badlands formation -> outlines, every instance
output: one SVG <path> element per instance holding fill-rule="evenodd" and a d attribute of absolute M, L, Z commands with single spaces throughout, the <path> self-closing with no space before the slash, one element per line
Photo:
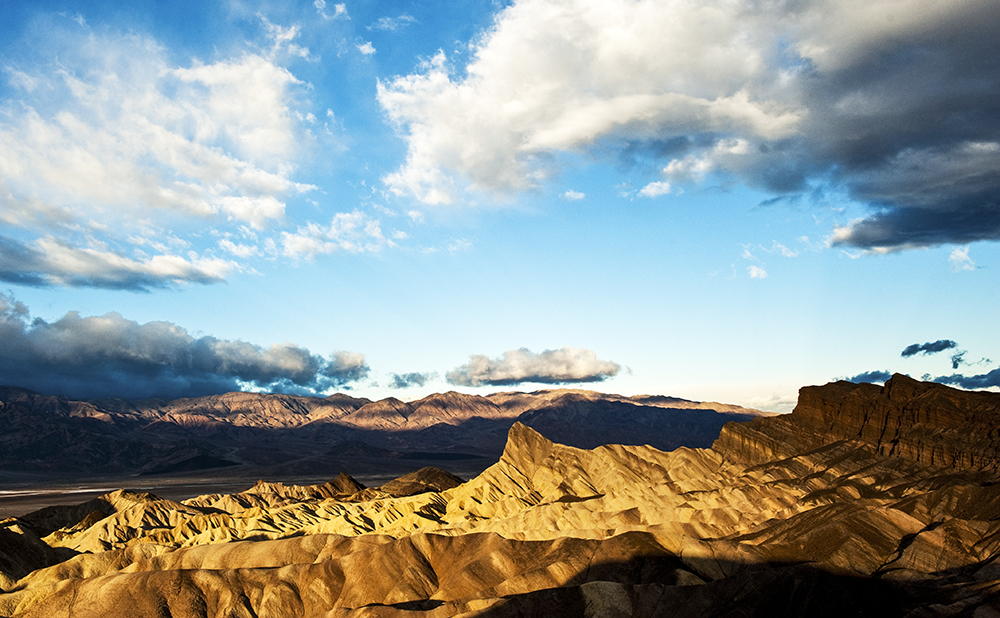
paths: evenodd
<path fill-rule="evenodd" d="M 956 616 L 978 618 L 1000 616 L 1000 394 L 960 391 L 896 375 L 883 386 L 842 382 L 803 388 L 793 414 L 726 424 L 712 448 L 663 451 L 647 446 L 606 445 L 587 450 L 556 444 L 521 422 L 512 425 L 500 460 L 468 482 L 428 467 L 376 488 L 366 488 L 346 474 L 322 485 L 297 486 L 260 482 L 241 493 L 207 495 L 177 502 L 120 490 L 76 507 L 55 507 L 0 522 L 0 617 L 104 617 L 579 616 Z"/>

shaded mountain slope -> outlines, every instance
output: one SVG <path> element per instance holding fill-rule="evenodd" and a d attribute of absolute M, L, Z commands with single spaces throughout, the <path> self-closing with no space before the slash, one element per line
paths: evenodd
<path fill-rule="evenodd" d="M 148 475 L 193 473 L 253 477 L 276 473 L 290 477 L 323 477 L 347 468 L 360 473 L 405 470 L 393 462 L 414 453 L 432 463 L 484 457 L 475 474 L 501 454 L 508 430 L 519 416 L 533 415 L 528 422 L 572 445 L 591 447 L 608 440 L 670 448 L 680 445 L 708 446 L 728 419 L 752 419 L 758 412 L 741 408 L 736 413 L 723 404 L 696 404 L 710 407 L 697 410 L 641 404 L 626 397 L 584 391 L 556 390 L 500 395 L 497 400 L 448 391 L 408 403 L 391 397 L 377 402 L 340 395 L 318 398 L 252 393 L 235 393 L 190 399 L 129 401 L 114 399 L 80 402 L 0 386 L 0 423 L 6 428 L 0 435 L 0 481 L 4 472 L 46 472 L 53 478 L 92 477 L 136 473 Z M 583 425 L 580 416 L 591 416 Z"/>

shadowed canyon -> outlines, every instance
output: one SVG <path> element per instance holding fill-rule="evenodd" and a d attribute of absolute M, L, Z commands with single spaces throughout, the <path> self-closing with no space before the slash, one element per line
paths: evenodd
<path fill-rule="evenodd" d="M 1000 616 L 1000 393 L 961 391 L 895 374 L 884 386 L 841 382 L 802 388 L 793 414 L 781 416 L 665 398 L 623 398 L 579 391 L 547 391 L 476 398 L 477 408 L 456 405 L 473 399 L 453 394 L 431 396 L 437 408 L 390 400 L 363 403 L 235 394 L 206 399 L 185 409 L 183 402 L 74 402 L 8 389 L 3 411 L 13 421 L 3 439 L 2 463 L 22 461 L 18 474 L 42 474 L 46 456 L 63 468 L 102 462 L 108 474 L 134 467 L 140 471 L 264 469 L 269 455 L 288 471 L 384 457 L 412 471 L 369 488 L 344 472 L 315 485 L 260 481 L 239 490 L 175 500 L 133 490 L 116 490 L 79 504 L 44 508 L 0 521 L 0 617 L 541 616 Z M 501 427 L 502 450 L 468 481 L 440 468 L 495 448 Z M 286 416 L 253 404 L 234 414 L 236 400 L 279 402 Z M 696 447 L 712 429 L 707 418 L 723 421 L 700 449 L 670 443 L 684 438 Z M 313 444 L 299 458 L 288 459 L 296 444 Z"/>

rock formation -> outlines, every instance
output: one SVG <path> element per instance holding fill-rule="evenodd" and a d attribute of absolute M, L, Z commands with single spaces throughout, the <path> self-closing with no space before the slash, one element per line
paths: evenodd
<path fill-rule="evenodd" d="M 377 488 L 364 488 L 345 475 L 326 484 L 300 487 L 262 482 L 239 494 L 203 496 L 178 502 L 116 491 L 94 503 L 7 520 L 0 525 L 0 617 L 307 616 L 965 616 L 977 618 L 1000 615 L 1000 455 L 991 442 L 1000 434 L 1000 394 L 964 392 L 895 375 L 884 387 L 840 383 L 804 388 L 793 414 L 729 423 L 710 449 L 680 448 L 667 452 L 644 445 L 605 445 L 589 450 L 557 444 L 521 422 L 512 426 L 501 458 L 481 474 L 463 484 L 440 470 L 425 469 Z"/>

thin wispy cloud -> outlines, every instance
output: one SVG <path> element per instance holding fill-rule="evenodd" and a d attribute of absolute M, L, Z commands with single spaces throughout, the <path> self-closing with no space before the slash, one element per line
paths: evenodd
<path fill-rule="evenodd" d="M 261 21 L 273 42 L 269 55 L 272 59 L 282 53 L 286 53 L 290 55 L 299 57 L 306 60 L 318 60 L 318 58 L 312 56 L 308 48 L 296 44 L 295 41 L 300 35 L 300 27 L 296 25 L 284 26 L 270 22 L 265 15 L 258 13 L 258 17 Z"/>
<path fill-rule="evenodd" d="M 356 253 L 369 252 L 377 252 L 393 243 L 383 235 L 380 221 L 358 210 L 351 213 L 337 213 L 328 225 L 310 223 L 299 228 L 294 232 L 281 232 L 282 254 L 287 257 L 310 260 L 320 255 L 338 252 Z"/>
<path fill-rule="evenodd" d="M 774 240 L 772 243 L 772 247 L 769 251 L 780 253 L 784 257 L 791 258 L 798 257 L 799 253 L 781 244 Z"/>
<path fill-rule="evenodd" d="M 382 17 L 372 24 L 366 27 L 369 30 L 377 30 L 394 32 L 402 29 L 417 22 L 416 18 L 407 14 L 403 14 L 396 17 Z"/>
<path fill-rule="evenodd" d="M 318 14 L 323 18 L 327 20 L 342 19 L 350 19 L 347 11 L 346 4 L 342 3 L 335 4 L 330 8 L 325 0 L 315 0 L 313 4 Z"/>

